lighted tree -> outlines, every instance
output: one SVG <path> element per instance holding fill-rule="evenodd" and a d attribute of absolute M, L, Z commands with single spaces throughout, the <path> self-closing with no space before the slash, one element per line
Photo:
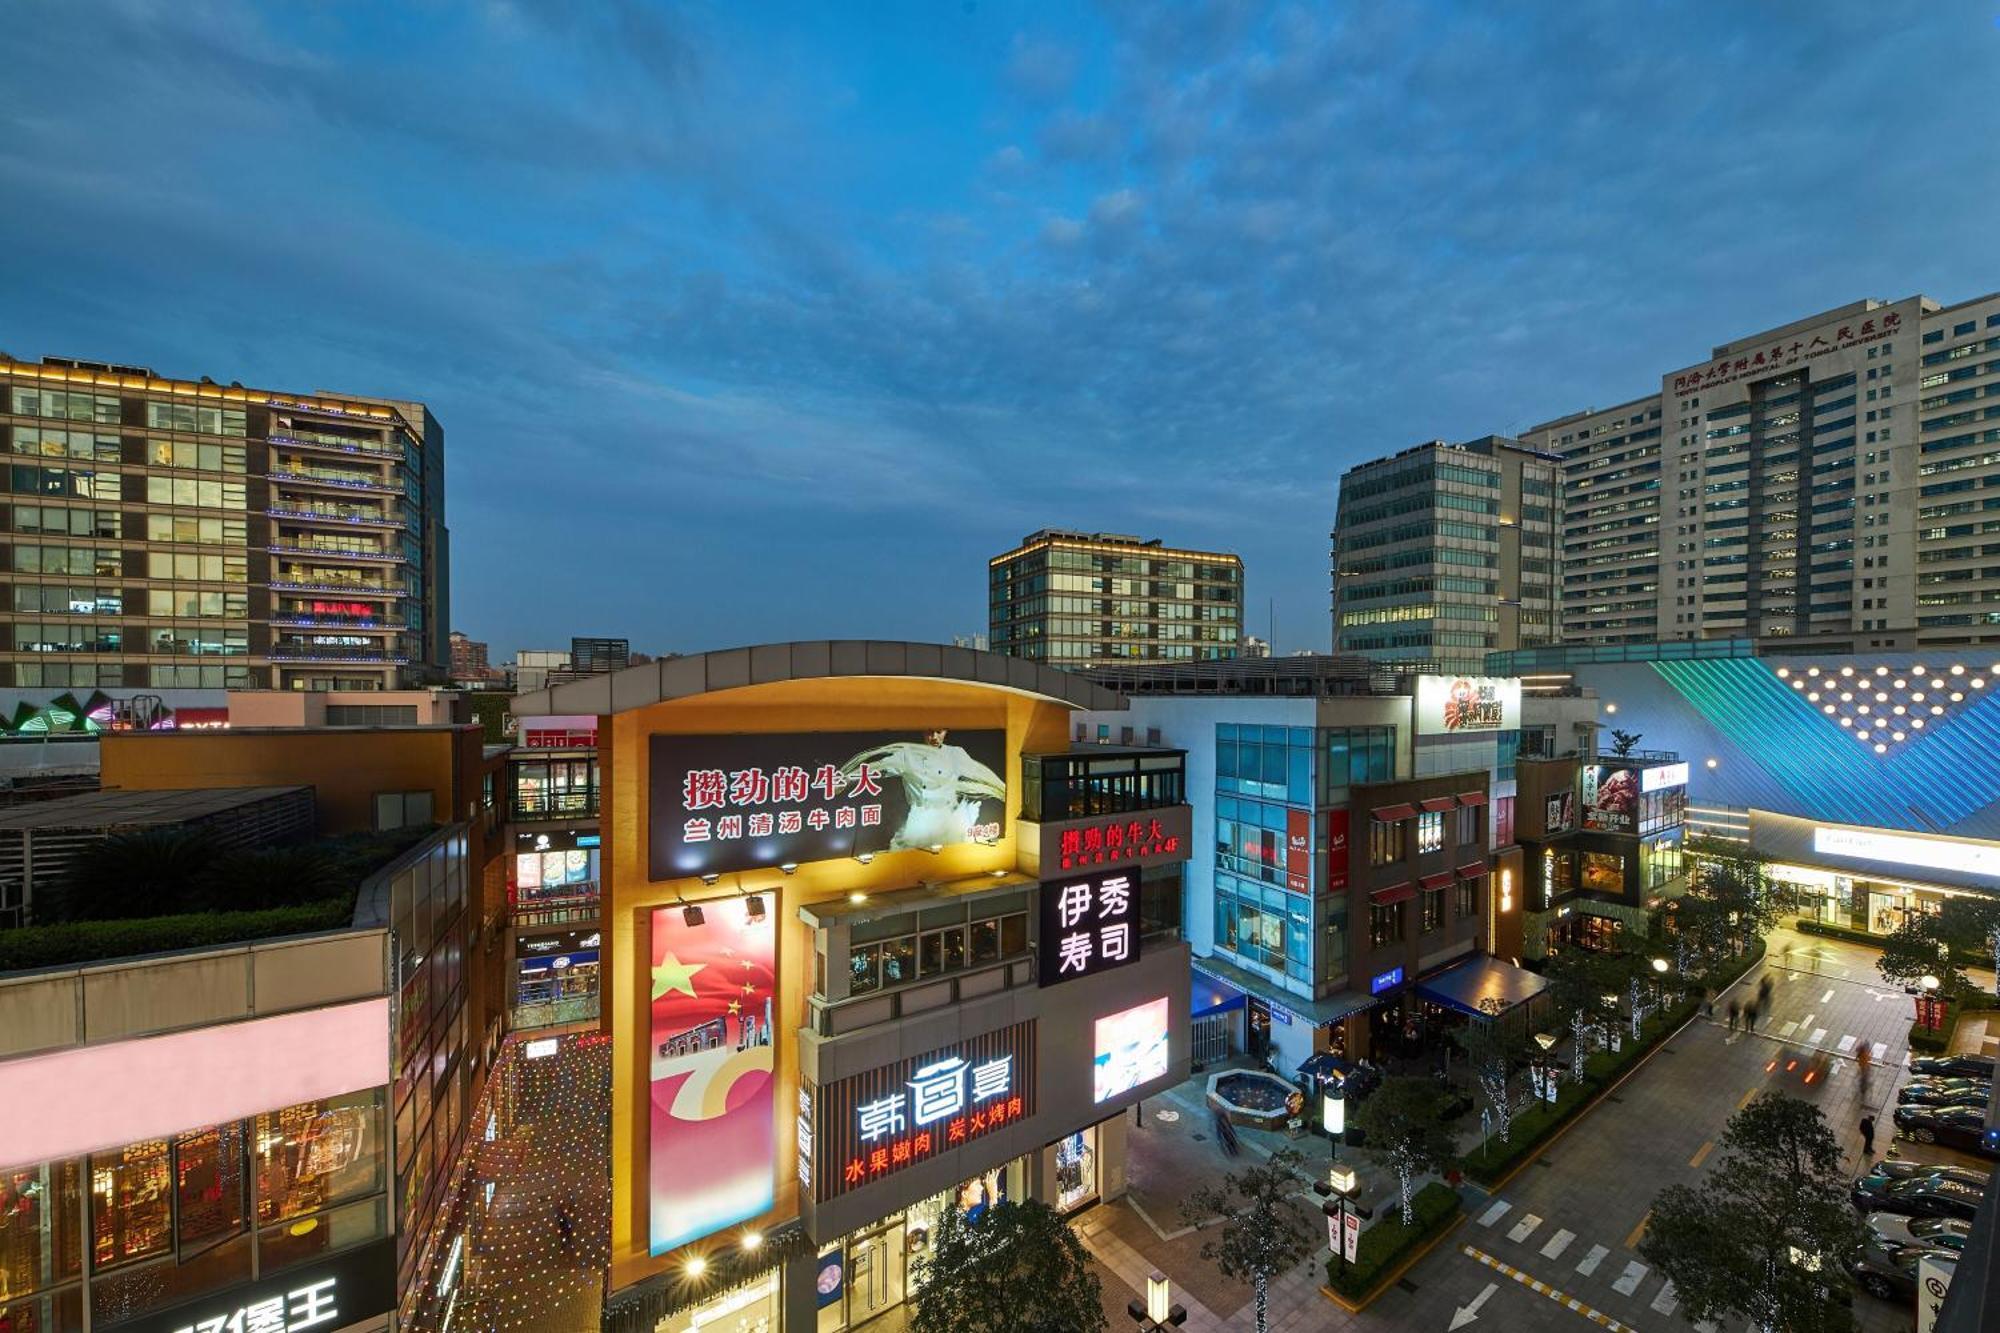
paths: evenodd
<path fill-rule="evenodd" d="M 1686 853 L 1695 866 L 1694 888 L 1712 901 L 1727 924 L 1723 934 L 1732 952 L 1741 953 L 1768 932 L 1777 919 L 1777 908 L 1764 861 L 1748 852 L 1746 845 L 1716 838 L 1692 839 Z"/>
<path fill-rule="evenodd" d="M 1423 1077 L 1391 1077 L 1363 1102 L 1354 1120 L 1364 1131 L 1369 1146 L 1386 1156 L 1398 1175 L 1401 1217 L 1405 1226 L 1414 1225 L 1413 1182 L 1419 1174 L 1443 1171 L 1455 1155 L 1455 1141 L 1443 1118 L 1443 1097 L 1434 1083 Z"/>
<path fill-rule="evenodd" d="M 1183 1222 L 1205 1232 L 1212 1231 L 1199 1250 L 1202 1258 L 1215 1264 L 1224 1277 L 1251 1283 L 1254 1293 L 1256 1330 L 1266 1333 L 1269 1283 L 1305 1260 L 1313 1245 L 1311 1220 L 1299 1197 L 1304 1181 L 1302 1156 L 1287 1148 L 1274 1153 L 1268 1162 L 1230 1174 L 1218 1185 L 1201 1186 L 1190 1193 L 1182 1203 Z"/>
<path fill-rule="evenodd" d="M 1617 987 L 1616 969 L 1604 955 L 1578 948 L 1569 948 L 1547 960 L 1544 974 L 1549 983 L 1553 1006 L 1567 1017 L 1570 1024 L 1572 1079 L 1581 1081 L 1592 1038 L 1602 1041 L 1596 1016 L 1602 1011 L 1602 997 Z"/>
<path fill-rule="evenodd" d="M 1510 1141 L 1511 1121 L 1515 1112 L 1512 1095 L 1513 1074 L 1527 1056 L 1527 1038 L 1521 1029 L 1504 1021 L 1504 1004 L 1491 997 L 1479 1003 L 1485 1018 L 1471 1021 L 1453 1033 L 1453 1038 L 1465 1053 L 1481 1090 L 1495 1116 L 1503 1143 Z"/>
<path fill-rule="evenodd" d="M 1696 1322 L 1734 1316 L 1748 1318 L 1760 1328 L 1798 1333 L 1844 1333 L 1854 1327 L 1842 1264 L 1864 1241 L 1860 1220 L 1850 1205 L 1841 1146 L 1816 1105 L 1767 1092 L 1732 1117 L 1721 1138 L 1722 1156 L 1698 1186 L 1672 1185 L 1657 1195 L 1638 1253 L 1672 1280 L 1686 1317 Z"/>
<path fill-rule="evenodd" d="M 930 1253 L 917 1261 L 918 1290 L 911 1333 L 982 1333 L 1002 1327 L 1032 1333 L 1100 1333 L 1105 1326 L 1099 1280 L 1090 1268 L 1084 1247 L 1058 1213 L 1042 1202 L 996 1204 L 975 1221 L 956 1208 L 945 1208 L 931 1236 Z"/>

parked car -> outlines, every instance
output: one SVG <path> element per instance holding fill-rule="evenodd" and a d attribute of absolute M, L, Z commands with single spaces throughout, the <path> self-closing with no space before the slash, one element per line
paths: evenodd
<path fill-rule="evenodd" d="M 1911 1060 L 1910 1069 L 1914 1077 L 1947 1077 L 1980 1079 L 1992 1081 L 1996 1073 L 1996 1063 L 1992 1058 L 1967 1054 L 1917 1057 Z"/>
<path fill-rule="evenodd" d="M 1986 1104 L 1991 1099 L 1992 1083 L 1982 1080 L 1955 1078 L 1913 1079 L 1898 1092 L 1899 1104 L 1945 1105 Z"/>
<path fill-rule="evenodd" d="M 1857 1182 L 1852 1197 L 1855 1206 L 1864 1210 L 1916 1217 L 1950 1217 L 1968 1220 L 1972 1218 L 1984 1193 L 1984 1186 L 1975 1186 L 1948 1177 L 1933 1175 L 1881 1182 L 1873 1188 L 1865 1188 L 1874 1177 L 1869 1177 Z"/>
<path fill-rule="evenodd" d="M 1937 1143 L 1987 1157 L 2000 1157 L 2000 1149 L 1988 1143 L 1985 1131 L 1988 1109 L 1985 1105 L 1972 1106 L 1962 1105 L 1930 1106 L 1906 1104 L 1896 1107 L 1893 1118 L 1899 1129 L 1920 1143 Z"/>
<path fill-rule="evenodd" d="M 1890 1182 L 1920 1177 L 1935 1176 L 1955 1180 L 1983 1192 L 1989 1183 L 1991 1173 L 1977 1168 L 1921 1162 L 1905 1159 L 1884 1159 L 1874 1164 L 1867 1175 L 1857 1182 L 1857 1193 L 1865 1186 L 1876 1188 Z"/>
<path fill-rule="evenodd" d="M 1885 1300 L 1913 1297 L 1916 1293 L 1918 1268 L 1923 1257 L 1930 1254 L 1949 1270 L 1955 1266 L 1957 1255 L 1954 1251 L 1918 1246 L 1901 1246 L 1885 1250 L 1870 1245 L 1851 1257 L 1848 1267 L 1857 1284 L 1870 1294 Z"/>
<path fill-rule="evenodd" d="M 1865 1219 L 1865 1225 L 1876 1245 L 1884 1249 L 1915 1245 L 1956 1250 L 1963 1250 L 1970 1227 L 1968 1223 L 1960 1219 L 1947 1217 L 1915 1218 L 1880 1212 L 1869 1214 Z"/>

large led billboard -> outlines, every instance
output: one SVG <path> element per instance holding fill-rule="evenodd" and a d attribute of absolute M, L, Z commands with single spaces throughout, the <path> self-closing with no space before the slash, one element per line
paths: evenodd
<path fill-rule="evenodd" d="M 773 1206 L 777 1127 L 774 1074 L 775 912 L 752 918 L 741 900 L 726 899 L 703 904 L 697 924 L 677 905 L 651 913 L 650 1028 L 650 1252 L 657 1255 L 767 1211 Z"/>
<path fill-rule="evenodd" d="M 1093 1102 L 1102 1103 L 1169 1073 L 1169 1008 L 1168 997 L 1163 997 L 1095 1020 Z"/>
<path fill-rule="evenodd" d="M 1425 675 L 1417 677 L 1414 702 L 1416 736 L 1475 734 L 1517 729 L 1520 724 L 1521 685 L 1518 678 Z"/>
<path fill-rule="evenodd" d="M 715 736 L 662 734 L 650 737 L 650 874 L 657 880 L 839 858 L 860 854 L 997 841 L 1004 830 L 1006 746 L 1003 730 L 950 731 L 941 729 L 922 732 L 818 732 Z"/>

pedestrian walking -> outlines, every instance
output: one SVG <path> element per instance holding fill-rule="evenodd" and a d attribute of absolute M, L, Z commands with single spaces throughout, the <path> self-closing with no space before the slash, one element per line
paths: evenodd
<path fill-rule="evenodd" d="M 1767 975 L 1760 980 L 1758 991 L 1758 997 L 1760 1005 L 1768 1003 L 1773 989 L 1772 979 Z"/>
<path fill-rule="evenodd" d="M 1862 1116 L 1859 1126 L 1864 1152 L 1864 1156 L 1873 1158 L 1874 1150 L 1875 1119 L 1873 1114 Z"/>
<path fill-rule="evenodd" d="M 1739 1015 L 1739 1004 L 1733 1000 L 1727 1004 L 1727 1017 L 1729 1030 L 1733 1032 L 1736 1028 Z"/>
<path fill-rule="evenodd" d="M 1759 1008 L 1754 1000 L 1745 1005 L 1745 1031 L 1754 1031 L 1759 1014 Z"/>

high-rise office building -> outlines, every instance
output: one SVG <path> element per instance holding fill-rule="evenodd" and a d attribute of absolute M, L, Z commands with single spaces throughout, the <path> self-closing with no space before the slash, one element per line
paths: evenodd
<path fill-rule="evenodd" d="M 1789 638 L 1855 651 L 2000 642 L 2000 566 L 1990 565 L 2000 520 L 1986 520 L 1979 493 L 2000 479 L 2000 292 L 1948 307 L 1920 295 L 1892 302 L 1864 300 L 1714 348 L 1710 358 L 1663 374 L 1658 393 L 1611 408 L 1566 416 L 1523 433 L 1524 443 L 1562 455 L 1566 472 L 1562 636 L 1566 642 L 1610 644 L 1713 638 Z"/>
<path fill-rule="evenodd" d="M 1243 611 L 1243 567 L 1237 555 L 1165 547 L 1161 540 L 1114 534 L 1045 529 L 1029 534 L 1016 548 L 989 560 L 989 617 L 992 651 L 1070 668 L 1137 660 L 1212 660 L 1236 657 L 1240 647 Z"/>
<path fill-rule="evenodd" d="M 308 395 L 164 378 L 147 369 L 53 358 L 34 365 L 0 356 L 0 430 L 8 449 L 6 597 L 0 603 L 0 686 L 393 690 L 443 679 L 448 666 L 448 571 L 442 428 L 422 402 L 319 392 Z"/>
<path fill-rule="evenodd" d="M 1504 437 L 1490 436 L 1460 444 L 1430 442 L 1351 469 L 1341 479 L 1332 548 L 1333 652 L 1383 661 L 1434 663 L 1448 671 L 1480 672 L 1487 652 L 1554 642 L 1559 565 L 1557 530 L 1561 515 L 1561 459 Z"/>

